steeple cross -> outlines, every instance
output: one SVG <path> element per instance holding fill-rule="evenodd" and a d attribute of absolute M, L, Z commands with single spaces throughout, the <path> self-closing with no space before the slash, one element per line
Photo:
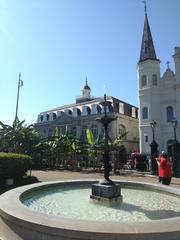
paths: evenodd
<path fill-rule="evenodd" d="M 145 14 L 147 14 L 147 1 L 145 0 L 141 1 L 144 3 Z"/>

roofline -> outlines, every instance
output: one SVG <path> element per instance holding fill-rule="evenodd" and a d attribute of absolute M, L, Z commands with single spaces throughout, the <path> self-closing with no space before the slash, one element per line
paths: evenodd
<path fill-rule="evenodd" d="M 100 102 L 104 100 L 104 96 L 100 97 L 98 97 L 92 100 L 81 103 L 76 103 L 64 105 L 59 107 L 55 108 L 45 111 L 41 112 L 40 114 L 48 113 L 54 111 L 59 111 L 64 110 L 68 108 L 72 108 L 78 106 L 88 105 L 94 103 L 98 101 Z M 115 100 L 128 105 L 132 107 L 136 107 L 134 108 L 138 109 L 138 107 L 133 105 L 121 100 L 111 96 L 106 96 L 107 101 L 109 99 Z"/>

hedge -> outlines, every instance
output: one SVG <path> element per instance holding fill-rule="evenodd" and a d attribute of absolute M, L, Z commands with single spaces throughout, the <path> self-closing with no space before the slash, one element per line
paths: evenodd
<path fill-rule="evenodd" d="M 5 184 L 6 179 L 11 178 L 13 178 L 15 184 L 23 177 L 29 168 L 31 161 L 31 157 L 27 155 L 21 154 L 12 153 L 8 153 L 0 152 L 0 184 L 1 186 Z"/>

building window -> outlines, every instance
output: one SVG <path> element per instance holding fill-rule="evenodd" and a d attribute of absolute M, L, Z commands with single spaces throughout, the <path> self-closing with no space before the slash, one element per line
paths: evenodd
<path fill-rule="evenodd" d="M 101 114 L 102 110 L 102 109 L 98 104 L 97 107 L 97 113 L 100 114 Z"/>
<path fill-rule="evenodd" d="M 174 117 L 173 108 L 172 106 L 168 106 L 166 109 L 166 112 L 167 122 L 171 122 Z"/>
<path fill-rule="evenodd" d="M 40 121 L 43 122 L 43 115 L 40 116 Z"/>
<path fill-rule="evenodd" d="M 148 143 L 148 136 L 146 134 L 144 137 L 144 142 L 147 143 Z"/>
<path fill-rule="evenodd" d="M 108 112 L 113 112 L 114 110 L 114 109 L 111 103 L 110 105 L 109 103 L 108 108 Z"/>
<path fill-rule="evenodd" d="M 76 127 L 72 127 L 71 132 L 72 136 L 76 137 L 77 132 L 77 128 Z"/>
<path fill-rule="evenodd" d="M 124 134 L 126 131 L 126 127 L 124 125 L 120 124 L 119 127 L 119 131 L 118 132 L 120 136 Z"/>
<path fill-rule="evenodd" d="M 48 136 L 53 136 L 53 131 L 54 130 L 50 129 L 48 131 Z"/>
<path fill-rule="evenodd" d="M 49 121 L 49 114 L 47 114 L 46 117 L 47 121 Z"/>
<path fill-rule="evenodd" d="M 148 108 L 147 107 L 143 107 L 142 112 L 142 119 L 148 119 Z"/>
<path fill-rule="evenodd" d="M 57 119 L 56 118 L 56 113 L 53 113 L 53 120 Z"/>
<path fill-rule="evenodd" d="M 69 115 L 72 115 L 72 110 L 69 109 L 68 112 Z"/>
<path fill-rule="evenodd" d="M 81 110 L 79 109 L 77 109 L 77 115 L 80 116 L 81 116 Z"/>
<path fill-rule="evenodd" d="M 136 110 L 133 106 L 132 109 L 132 117 L 134 117 L 135 119 L 136 115 Z"/>
<path fill-rule="evenodd" d="M 91 108 L 89 107 L 87 107 L 87 115 L 90 115 L 91 113 Z"/>
<path fill-rule="evenodd" d="M 67 127 L 63 126 L 59 128 L 59 135 L 61 136 L 65 134 L 66 132 L 66 128 Z"/>
<path fill-rule="evenodd" d="M 92 125 L 91 130 L 93 134 L 95 140 L 96 138 L 97 140 L 98 134 L 98 129 L 97 125 Z"/>
<path fill-rule="evenodd" d="M 147 77 L 148 76 L 144 75 L 142 77 L 142 88 L 147 87 Z"/>
<path fill-rule="evenodd" d="M 84 140 L 86 140 L 86 130 L 88 127 L 87 126 L 83 126 L 82 129 L 81 139 Z"/>
<path fill-rule="evenodd" d="M 153 86 L 157 86 L 157 76 L 158 75 L 154 74 L 152 76 L 152 84 Z"/>
<path fill-rule="evenodd" d="M 122 114 L 124 114 L 124 104 L 123 103 L 119 103 L 119 112 Z"/>

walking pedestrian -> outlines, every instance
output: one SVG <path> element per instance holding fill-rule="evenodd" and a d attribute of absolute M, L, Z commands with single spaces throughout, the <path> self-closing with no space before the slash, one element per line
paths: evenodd
<path fill-rule="evenodd" d="M 160 156 L 158 163 L 159 163 L 159 169 L 158 167 L 159 171 L 158 170 L 159 174 L 159 177 L 162 184 L 166 185 L 170 185 L 172 176 L 173 176 L 172 165 L 172 164 L 167 154 L 163 151 Z"/>

